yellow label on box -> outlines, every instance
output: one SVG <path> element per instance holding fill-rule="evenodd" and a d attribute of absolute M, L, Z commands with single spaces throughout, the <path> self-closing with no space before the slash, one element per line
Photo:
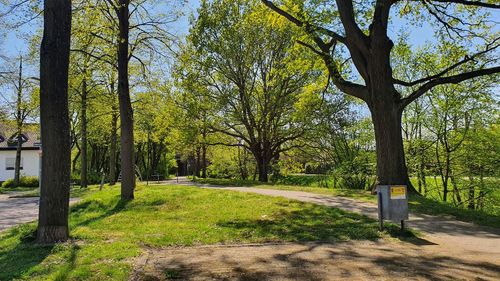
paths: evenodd
<path fill-rule="evenodd" d="M 390 199 L 406 199 L 406 186 L 391 186 L 390 193 Z"/>

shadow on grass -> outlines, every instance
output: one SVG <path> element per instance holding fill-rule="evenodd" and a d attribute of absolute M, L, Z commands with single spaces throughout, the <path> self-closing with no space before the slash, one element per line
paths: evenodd
<path fill-rule="evenodd" d="M 456 207 L 449 203 L 440 202 L 433 199 L 427 198 L 420 196 L 412 195 L 409 201 L 409 206 L 410 210 L 419 213 L 431 215 L 447 215 L 452 216 L 457 220 L 476 223 L 476 224 L 496 228 L 498 229 L 500 225 L 500 216 L 493 215 L 480 210 L 474 210 Z"/>
<path fill-rule="evenodd" d="M 72 227 L 86 226 L 92 223 L 96 222 L 113 215 L 125 209 L 131 200 L 119 200 L 115 200 L 117 201 L 112 208 L 108 208 L 108 207 L 104 202 L 97 200 L 87 200 L 72 206 L 70 212 L 71 216 L 77 216 L 80 214 L 90 212 L 98 212 L 102 214 L 80 221 L 76 222 Z"/>
<path fill-rule="evenodd" d="M 42 245 L 35 243 L 36 235 L 36 223 L 21 225 L 11 229 L 1 236 L 0 245 L 0 280 L 11 280 L 20 278 L 29 273 L 46 259 L 50 255 L 54 254 L 62 256 L 63 262 L 58 262 L 58 266 L 55 270 L 54 280 L 66 280 L 69 275 L 75 267 L 75 263 L 80 247 L 72 241 L 61 244 Z M 70 211 L 72 216 L 90 211 L 98 211 L 103 213 L 95 217 L 72 224 L 72 227 L 84 226 L 110 216 L 123 210 L 127 205 L 129 201 L 124 201 L 120 200 L 109 210 L 103 202 L 96 200 L 88 200 L 72 206 Z"/>
<path fill-rule="evenodd" d="M 0 245 L 0 263 L 2 270 L 0 270 L 0 280 L 11 280 L 19 278 L 25 273 L 43 261 L 52 251 L 55 245 L 38 245 L 34 243 L 36 236 L 36 225 L 30 224 L 13 228 L 1 237 L 3 241 L 16 240 L 12 243 L 7 245 Z"/>
<path fill-rule="evenodd" d="M 259 237 L 268 238 L 271 240 L 300 241 L 322 241 L 327 242 L 353 240 L 375 240 L 380 238 L 384 235 L 378 231 L 378 223 L 374 220 L 365 216 L 353 213 L 345 212 L 341 210 L 333 208 L 327 208 L 311 204 L 298 210 L 288 211 L 282 211 L 268 218 L 266 217 L 254 220 L 243 220 L 225 221 L 217 223 L 218 227 L 237 229 L 242 237 Z M 401 232 L 398 227 L 392 224 L 386 224 L 386 233 L 391 236 L 410 241 L 416 238 L 415 234 L 410 231 Z"/>

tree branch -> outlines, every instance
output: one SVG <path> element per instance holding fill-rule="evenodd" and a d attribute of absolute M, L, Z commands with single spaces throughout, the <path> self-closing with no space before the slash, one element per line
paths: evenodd
<path fill-rule="evenodd" d="M 468 6 L 473 6 L 491 8 L 496 9 L 500 9 L 500 4 L 481 2 L 483 1 L 464 0 L 430 0 L 431 2 L 450 3 L 460 4 Z"/>
<path fill-rule="evenodd" d="M 411 94 L 405 98 L 401 100 L 401 107 L 403 108 L 424 94 L 428 91 L 436 86 L 444 84 L 456 84 L 469 79 L 492 74 L 500 73 L 500 66 L 488 68 L 450 76 L 433 79 L 423 85 L 416 90 Z"/>

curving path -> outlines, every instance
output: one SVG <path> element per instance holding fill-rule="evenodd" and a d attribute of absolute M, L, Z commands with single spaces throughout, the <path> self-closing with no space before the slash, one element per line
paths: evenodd
<path fill-rule="evenodd" d="M 10 194 L 0 194 L 0 232 L 4 231 L 16 225 L 34 221 L 38 219 L 39 197 L 22 197 L 18 198 L 14 196 L 21 194 L 19 193 L 12 193 Z M 70 201 L 72 203 L 79 201 L 77 198 L 71 198 Z"/>
<path fill-rule="evenodd" d="M 424 235 L 425 243 L 428 247 L 437 251 L 443 251 L 444 248 L 448 252 L 461 255 L 474 256 L 496 263 L 500 267 L 500 228 L 494 228 L 479 226 L 472 223 L 458 221 L 450 217 L 411 213 L 407 225 L 412 228 L 417 230 Z M 184 177 L 180 177 L 178 183 L 175 179 L 163 182 L 169 184 L 174 184 L 196 186 L 202 188 L 207 188 L 255 193 L 270 196 L 275 196 L 337 208 L 348 211 L 362 214 L 372 218 L 377 219 L 378 215 L 376 204 L 344 197 L 323 195 L 306 192 L 281 190 L 263 189 L 248 187 L 224 187 L 212 185 L 194 183 Z"/>

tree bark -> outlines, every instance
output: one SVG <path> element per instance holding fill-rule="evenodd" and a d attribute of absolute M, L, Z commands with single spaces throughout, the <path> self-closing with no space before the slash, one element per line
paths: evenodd
<path fill-rule="evenodd" d="M 196 177 L 200 177 L 201 167 L 201 148 L 198 146 L 196 149 L 196 153 L 195 158 L 196 156 L 195 167 L 195 175 Z"/>
<path fill-rule="evenodd" d="M 207 136 L 206 130 L 204 127 L 202 134 L 203 141 L 202 146 L 202 178 L 206 178 L 207 176 L 207 157 L 206 159 L 207 151 L 207 144 L 206 140 Z"/>
<path fill-rule="evenodd" d="M 409 180 L 405 159 L 402 134 L 401 125 L 402 111 L 397 103 L 389 99 L 380 98 L 375 101 L 369 106 L 371 113 L 373 123 L 376 143 L 377 171 L 378 184 L 383 185 L 391 185 L 396 184 L 403 185 L 407 185 L 409 192 L 416 193 Z"/>
<path fill-rule="evenodd" d="M 258 167 L 258 181 L 261 182 L 268 182 L 268 163 L 267 163 L 264 161 L 260 162 L 259 161 L 257 165 Z"/>
<path fill-rule="evenodd" d="M 124 200 L 129 200 L 134 198 L 135 179 L 134 162 L 134 137 L 133 110 L 131 104 L 129 89 L 128 67 L 129 57 L 129 0 L 119 0 L 119 7 L 117 7 L 119 26 L 118 61 L 118 84 L 119 102 L 121 126 L 121 198 Z"/>
<path fill-rule="evenodd" d="M 67 240 L 69 235 L 68 222 L 71 152 L 70 125 L 68 105 L 68 76 L 71 30 L 71 0 L 44 0 L 44 26 L 43 37 L 40 50 L 40 103 L 41 137 L 43 148 L 42 169 L 37 239 L 38 243 L 51 243 Z"/>
<path fill-rule="evenodd" d="M 207 178 L 207 159 L 206 157 L 207 153 L 207 149 L 206 145 L 203 145 L 202 148 L 202 178 Z"/>
<path fill-rule="evenodd" d="M 86 77 L 84 77 L 82 82 L 81 101 L 81 143 L 81 156 L 80 161 L 81 159 L 80 184 L 80 188 L 87 188 L 88 184 L 87 174 L 88 170 L 88 160 L 87 155 L 88 157 L 87 140 L 87 82 Z M 86 71 L 84 69 L 84 75 L 86 75 Z"/>

